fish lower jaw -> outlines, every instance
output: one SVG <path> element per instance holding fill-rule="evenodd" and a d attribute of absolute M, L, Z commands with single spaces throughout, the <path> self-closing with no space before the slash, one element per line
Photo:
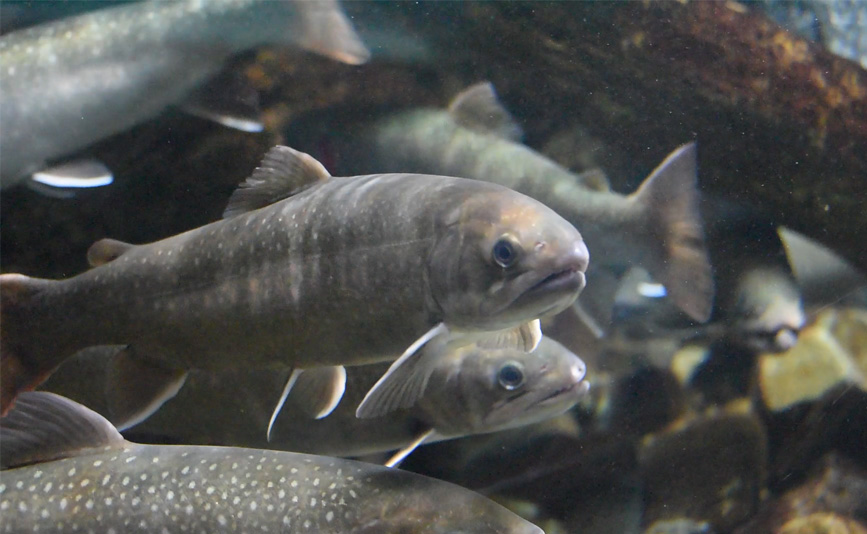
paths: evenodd
<path fill-rule="evenodd" d="M 568 396 L 573 397 L 576 402 L 579 399 L 588 392 L 590 386 L 588 382 L 582 380 L 582 381 L 573 383 L 565 387 L 558 389 L 543 399 L 536 403 L 536 406 L 545 406 L 562 402 Z"/>

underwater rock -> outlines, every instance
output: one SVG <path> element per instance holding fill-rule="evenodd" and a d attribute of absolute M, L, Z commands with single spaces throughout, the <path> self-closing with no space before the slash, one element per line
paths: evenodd
<path fill-rule="evenodd" d="M 822 533 L 864 533 L 867 519 L 867 469 L 847 457 L 834 453 L 824 456 L 808 478 L 784 493 L 766 501 L 753 519 L 747 524 L 736 530 L 737 534 L 767 533 L 772 532 L 781 534 Z"/>
<path fill-rule="evenodd" d="M 772 412 L 780 412 L 796 404 L 817 400 L 836 386 L 854 385 L 867 392 L 867 356 L 867 318 L 862 310 L 853 310 L 843 313 L 830 309 L 820 314 L 814 323 L 802 332 L 798 344 L 788 351 L 779 355 L 767 354 L 759 358 L 759 382 L 763 404 Z"/>
<path fill-rule="evenodd" d="M 725 532 L 748 519 L 757 509 L 761 492 L 764 487 L 767 467 L 767 438 L 761 421 L 751 410 L 749 401 L 741 400 L 729 404 L 723 409 L 713 409 L 704 414 L 686 416 L 671 425 L 665 430 L 646 438 L 639 448 L 639 462 L 645 497 L 644 523 L 649 524 L 662 520 L 691 519 L 699 523 L 705 521 L 711 524 L 714 530 Z"/>

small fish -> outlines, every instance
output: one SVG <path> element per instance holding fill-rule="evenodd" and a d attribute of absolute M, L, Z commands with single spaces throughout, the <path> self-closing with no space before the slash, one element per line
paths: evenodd
<path fill-rule="evenodd" d="M 3 470 L 0 485 L 0 533 L 39 532 L 43 533 L 92 532 L 114 533 L 315 532 L 322 534 L 356 532 L 542 534 L 542 530 L 486 498 L 458 486 L 400 470 L 352 461 L 289 452 L 223 447 L 156 445 L 128 443 L 104 417 L 68 399 L 46 392 L 25 392 L 9 415 L 0 420 L 0 449 Z"/>
<path fill-rule="evenodd" d="M 125 428 L 141 421 L 179 391 L 189 370 L 294 369 L 274 416 L 303 368 L 328 367 L 329 380 L 320 381 L 323 391 L 309 394 L 318 414 L 328 414 L 343 393 L 346 375 L 342 366 L 396 361 L 366 399 L 366 414 L 376 414 L 411 405 L 422 395 L 439 353 L 435 350 L 415 352 L 427 343 L 470 344 L 480 335 L 488 346 L 513 346 L 532 351 L 541 337 L 538 319 L 569 308 L 584 286 L 589 253 L 577 229 L 539 202 L 501 186 L 473 180 L 412 174 L 385 174 L 333 179 L 317 160 L 290 148 L 277 146 L 232 197 L 223 220 L 153 243 L 137 246 L 108 239 L 97 242 L 87 254 L 93 268 L 67 280 L 36 279 L 19 274 L 0 274 L 0 392 L 4 412 L 18 393 L 42 382 L 62 361 L 79 350 L 96 345 L 126 345 L 113 361 L 109 382 L 113 421 Z"/>
<path fill-rule="evenodd" d="M 0 178 L 3 188 L 31 176 L 36 184 L 52 187 L 92 187 L 112 182 L 109 169 L 91 161 L 84 164 L 68 163 L 55 170 L 44 170 L 45 165 L 154 116 L 167 107 L 184 99 L 195 87 L 216 74 L 231 55 L 265 44 L 290 44 L 351 64 L 364 63 L 370 55 L 335 0 L 207 0 L 178 0 L 169 2 L 156 0 L 116 6 L 13 32 L 0 37 L 0 92 L 4 100 L 0 112 Z"/>
<path fill-rule="evenodd" d="M 594 255 L 594 267 L 640 265 L 665 286 L 673 301 L 695 320 L 704 321 L 710 317 L 713 297 L 713 281 L 699 211 L 699 193 L 696 186 L 697 166 L 695 145 L 691 143 L 678 148 L 663 161 L 634 193 L 629 196 L 587 188 L 578 176 L 520 142 L 521 129 L 499 102 L 491 83 L 479 83 L 460 93 L 447 109 L 418 109 L 392 114 L 339 136 L 330 136 L 335 151 L 343 155 L 352 172 L 367 172 L 371 169 L 390 171 L 408 171 L 457 176 L 495 182 L 540 200 L 575 225 L 582 233 Z"/>
<path fill-rule="evenodd" d="M 555 341 L 545 337 L 534 352 L 527 353 L 515 348 L 488 349 L 472 344 L 438 357 L 424 394 L 413 407 L 372 419 L 356 419 L 355 408 L 368 390 L 386 370 L 388 363 L 348 367 L 346 391 L 338 407 L 327 417 L 312 421 L 307 405 L 293 402 L 293 394 L 277 418 L 269 442 L 261 431 L 268 421 L 273 401 L 271 392 L 280 388 L 286 378 L 283 373 L 260 371 L 218 373 L 192 372 L 176 398 L 130 432 L 141 441 L 157 440 L 177 444 L 215 444 L 278 449 L 326 455 L 355 456 L 387 451 L 430 442 L 525 425 L 555 416 L 572 407 L 590 388 L 583 379 L 587 368 L 578 357 Z M 81 352 L 68 360 L 45 382 L 44 388 L 82 403 L 101 413 L 108 413 L 105 395 L 106 368 L 117 347 L 95 347 Z M 295 386 L 296 393 L 308 386 L 308 381 L 317 379 L 313 369 L 302 374 Z"/>

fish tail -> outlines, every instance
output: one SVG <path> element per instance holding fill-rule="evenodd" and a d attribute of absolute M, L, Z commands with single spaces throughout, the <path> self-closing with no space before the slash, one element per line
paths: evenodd
<path fill-rule="evenodd" d="M 36 339 L 39 334 L 35 331 L 29 331 L 27 318 L 33 306 L 34 297 L 52 281 L 37 279 L 18 274 L 2 274 L 0 278 L 0 415 L 5 415 L 12 406 L 16 398 L 21 392 L 31 390 L 47 378 L 55 366 L 52 361 L 48 366 L 33 354 L 28 344 L 30 340 Z"/>
<path fill-rule="evenodd" d="M 317 2 L 298 2 L 301 18 L 301 32 L 297 42 L 306 49 L 348 64 L 355 65 L 366 63 L 370 57 L 370 52 L 363 43 L 354 28 L 352 24 L 335 0 L 325 0 Z"/>
<path fill-rule="evenodd" d="M 714 288 L 712 270 L 709 260 L 699 208 L 700 195 L 697 186 L 697 161 L 695 143 L 690 143 L 675 150 L 656 168 L 633 195 L 644 216 L 643 222 L 652 234 L 652 241 L 655 253 L 645 266 L 654 278 L 663 284 L 675 304 L 695 320 L 705 322 L 710 316 L 713 302 Z"/>

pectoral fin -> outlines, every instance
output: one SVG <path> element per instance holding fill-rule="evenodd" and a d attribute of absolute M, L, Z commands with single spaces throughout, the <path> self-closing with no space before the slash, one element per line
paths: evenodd
<path fill-rule="evenodd" d="M 113 183 L 113 174 L 104 164 L 96 160 L 89 159 L 72 161 L 52 167 L 43 169 L 38 172 L 32 174 L 31 179 L 34 183 L 51 188 L 88 188 L 105 186 Z M 36 189 L 41 192 L 45 190 Z"/>
<path fill-rule="evenodd" d="M 316 419 L 321 419 L 329 415 L 338 405 L 344 393 L 346 384 L 346 372 L 343 366 L 330 366 L 304 370 L 298 378 L 294 386 L 292 395 L 293 403 L 298 405 L 303 412 Z"/>
<path fill-rule="evenodd" d="M 240 71 L 233 69 L 227 69 L 191 93 L 180 106 L 185 112 L 241 131 L 253 133 L 264 131 L 258 93 Z"/>
<path fill-rule="evenodd" d="M 426 333 L 410 346 L 390 367 L 366 395 L 356 411 L 356 418 L 371 418 L 380 416 L 400 408 L 410 407 L 422 396 L 433 368 L 432 358 L 436 358 L 442 352 L 436 349 L 446 343 L 449 329 L 442 322 Z M 435 347 L 429 346 L 436 337 Z"/>
<path fill-rule="evenodd" d="M 432 428 L 423 432 L 418 436 L 409 444 L 394 454 L 384 465 L 387 467 L 396 467 L 418 447 L 422 444 L 434 434 L 435 430 Z"/>
<path fill-rule="evenodd" d="M 271 416 L 266 433 L 266 438 L 270 443 L 270 436 L 274 423 L 284 404 L 289 394 L 303 371 L 300 369 L 293 369 L 283 389 L 277 404 Z"/>
<path fill-rule="evenodd" d="M 478 345 L 483 348 L 497 349 L 504 348 L 516 348 L 528 353 L 532 352 L 538 345 L 542 338 L 541 328 L 539 318 L 512 329 L 495 332 L 485 336 L 478 341 Z"/>
<path fill-rule="evenodd" d="M 136 355 L 133 347 L 127 347 L 114 356 L 108 371 L 108 381 L 106 395 L 113 424 L 120 430 L 124 430 L 137 424 L 149 417 L 165 402 L 175 396 L 185 382 L 188 372 L 184 370 L 163 368 L 151 363 Z"/>

